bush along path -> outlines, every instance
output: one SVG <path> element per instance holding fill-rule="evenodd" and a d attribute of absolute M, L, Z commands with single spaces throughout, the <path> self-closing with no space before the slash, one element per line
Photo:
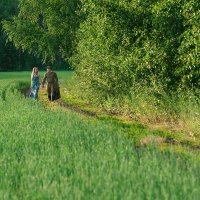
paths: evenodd
<path fill-rule="evenodd" d="M 80 108 L 76 105 L 71 105 L 64 101 L 62 98 L 53 102 L 48 102 L 47 94 L 45 89 L 41 88 L 39 94 L 39 100 L 49 108 L 54 110 L 61 109 L 64 111 L 71 111 L 77 113 L 85 118 L 89 119 L 91 117 L 105 122 L 108 124 L 115 124 L 118 129 L 122 129 L 123 134 L 135 142 L 136 146 L 140 147 L 142 146 L 146 146 L 154 144 L 159 145 L 161 149 L 172 149 L 176 152 L 183 153 L 193 152 L 200 158 L 199 151 L 200 153 L 200 141 L 197 139 L 181 132 L 176 132 L 160 129 L 152 129 L 145 125 L 141 124 L 137 122 L 123 120 L 118 118 L 118 116 L 113 114 L 107 113 L 101 113 L 90 111 Z"/>

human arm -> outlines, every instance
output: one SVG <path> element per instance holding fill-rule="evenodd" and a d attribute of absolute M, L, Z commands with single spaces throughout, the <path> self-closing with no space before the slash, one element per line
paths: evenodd
<path fill-rule="evenodd" d="M 44 85 L 47 79 L 47 75 L 45 73 L 43 80 L 42 78 L 41 86 L 44 87 Z"/>
<path fill-rule="evenodd" d="M 56 73 L 54 73 L 54 78 L 55 82 L 59 83 L 58 82 L 58 78 Z"/>
<path fill-rule="evenodd" d="M 32 87 L 32 73 L 31 75 L 31 89 Z"/>

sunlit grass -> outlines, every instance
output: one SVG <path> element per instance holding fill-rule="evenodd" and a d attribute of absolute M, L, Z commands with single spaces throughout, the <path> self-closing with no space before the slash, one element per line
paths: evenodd
<path fill-rule="evenodd" d="M 18 80 L 23 81 L 21 80 L 28 81 L 29 81 L 31 76 L 31 71 L 24 71 L 20 72 L 0 72 L 0 80 Z M 66 80 L 70 79 L 71 76 L 72 78 L 73 71 L 56 71 L 57 75 L 58 73 L 58 78 L 62 80 Z M 40 71 L 40 78 L 42 79 L 44 75 L 45 71 Z"/>
<path fill-rule="evenodd" d="M 109 122 L 95 119 L 87 120 L 76 114 L 69 112 L 64 112 L 58 109 L 57 112 L 49 110 L 42 104 L 30 99 L 25 99 L 16 89 L 22 86 L 17 82 L 9 84 L 9 80 L 0 80 L 0 89 L 3 90 L 7 87 L 4 100 L 0 100 L 0 199 L 91 199 L 153 199 L 192 199 L 197 200 L 200 195 L 200 165 L 198 161 L 179 155 L 175 155 L 169 152 L 163 152 L 155 147 L 143 148 L 139 148 L 135 147 L 135 142 L 124 135 L 124 130 L 114 121 Z M 142 131 L 143 127 L 135 127 L 135 134 L 139 134 L 138 130 Z"/>
<path fill-rule="evenodd" d="M 109 113 L 110 115 L 114 114 L 119 116 L 122 118 L 128 118 L 134 121 L 138 121 L 149 126 L 154 127 L 158 127 L 174 131 L 181 131 L 187 133 L 187 135 L 195 139 L 200 139 L 200 95 L 199 91 L 184 91 L 180 89 L 180 91 L 171 91 L 165 92 L 161 85 L 157 93 L 152 91 L 152 89 L 147 86 L 140 86 L 142 85 L 135 86 L 129 94 L 116 97 L 108 97 L 102 100 L 102 98 L 95 94 L 90 91 L 86 90 L 87 86 L 83 85 L 85 83 L 81 83 L 78 78 L 76 78 L 69 81 L 64 82 L 63 98 L 67 103 L 76 105 L 86 110 L 91 110 L 97 113 Z"/>

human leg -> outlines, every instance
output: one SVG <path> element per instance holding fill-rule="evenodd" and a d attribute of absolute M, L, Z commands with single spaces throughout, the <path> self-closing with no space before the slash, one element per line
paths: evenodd
<path fill-rule="evenodd" d="M 49 83 L 47 86 L 47 92 L 49 101 L 51 101 L 52 97 L 51 99 L 51 85 Z"/>

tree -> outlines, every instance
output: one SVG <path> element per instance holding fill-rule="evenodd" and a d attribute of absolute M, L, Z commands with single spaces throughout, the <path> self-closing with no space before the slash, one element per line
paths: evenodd
<path fill-rule="evenodd" d="M 14 66 L 18 65 L 18 56 L 19 52 L 15 49 L 12 43 L 6 43 L 7 38 L 5 34 L 3 33 L 1 21 L 7 19 L 8 19 L 13 15 L 17 14 L 18 11 L 17 6 L 18 1 L 16 0 L 6 0 L 8 1 L 1 0 L 0 3 L 0 70 L 6 70 L 4 69 L 11 70 Z"/>
<path fill-rule="evenodd" d="M 167 91 L 172 90 L 176 90 L 180 87 L 193 88 L 191 87 L 199 88 L 199 71 L 198 56 L 199 36 L 198 32 L 199 28 L 199 5 L 198 1 L 191 0 L 190 2 L 183 0 L 155 0 L 151 1 L 145 0 L 141 1 L 129 0 L 123 0 L 119 1 L 113 0 L 100 0 L 96 1 L 88 0 L 84 0 L 82 11 L 87 15 L 86 21 L 82 22 L 78 34 L 77 54 L 71 59 L 83 80 L 84 84 L 89 87 L 93 92 L 99 96 L 111 96 L 115 97 L 129 94 L 130 90 L 139 84 L 151 87 L 153 91 L 159 92 L 159 87 Z M 185 77 L 190 77 L 187 82 Z M 188 8 L 192 8 L 191 13 Z M 186 48 L 189 44 L 190 48 Z"/>
<path fill-rule="evenodd" d="M 178 50 L 179 50 L 178 58 L 179 62 L 180 62 L 178 68 L 176 69 L 176 73 L 179 77 L 180 75 L 181 83 L 182 85 L 191 87 L 192 88 L 200 88 L 200 50 L 199 52 L 200 46 L 200 11 L 200 4 L 199 2 L 194 0 L 190 0 L 183 6 L 184 26 L 184 30 L 181 35 L 180 37 L 181 43 Z"/>
<path fill-rule="evenodd" d="M 149 86 L 157 93 L 161 85 L 164 90 L 175 90 L 180 87 L 193 88 L 199 88 L 199 61 L 198 57 L 199 37 L 199 2 L 192 0 L 145 0 L 141 1 L 129 0 L 49 0 L 19 0 L 19 13 L 11 19 L 3 22 L 3 27 L 9 38 L 17 48 L 42 57 L 44 61 L 54 61 L 61 58 L 70 61 L 75 67 L 82 80 L 87 87 L 96 94 L 105 97 L 109 95 L 115 97 L 128 94 L 134 86 L 140 84 Z"/>
<path fill-rule="evenodd" d="M 13 43 L 8 41 L 7 35 L 3 32 L 2 28 L 2 24 L 1 21 L 8 20 L 9 20 L 14 16 L 18 14 L 18 0 L 1 0 L 0 3 L 0 71 L 8 71 L 28 69 L 32 68 L 35 65 L 40 65 L 41 63 L 40 59 L 28 54 L 27 52 L 22 52 L 21 48 L 17 50 L 13 44 Z"/>
<path fill-rule="evenodd" d="M 53 61 L 61 57 L 67 60 L 72 54 L 76 40 L 76 31 L 79 26 L 79 17 L 78 13 L 80 5 L 80 0 L 46 0 L 42 1 L 38 0 L 19 0 L 19 14 L 13 18 L 9 21 L 4 21 L 3 24 L 4 29 L 8 36 L 9 40 L 13 42 L 16 48 L 21 48 L 35 55 L 43 57 L 44 61 Z"/>

